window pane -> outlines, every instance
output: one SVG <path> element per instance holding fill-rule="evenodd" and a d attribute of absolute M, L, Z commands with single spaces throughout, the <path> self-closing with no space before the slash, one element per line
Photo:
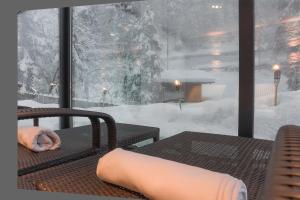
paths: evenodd
<path fill-rule="evenodd" d="M 255 137 L 260 138 L 274 139 L 278 129 L 282 126 L 288 124 L 300 125 L 300 109 L 299 105 L 300 99 L 300 14 L 300 1 L 276 0 L 274 1 L 256 0 L 256 53 L 255 80 L 256 86 L 255 90 L 256 94 L 255 99 L 256 106 L 255 113 Z M 276 99 L 276 89 L 277 87 L 277 100 Z M 278 87 L 276 86 L 278 82 Z"/>
<path fill-rule="evenodd" d="M 237 135 L 238 97 L 238 75 L 239 71 L 238 62 L 238 0 L 225 1 L 227 3 L 212 3 L 200 0 L 152 0 L 150 1 L 121 3 L 92 6 L 75 7 L 73 14 L 73 102 L 76 107 L 90 109 L 109 113 L 119 122 L 159 127 L 163 138 L 186 130 Z M 77 124 L 87 123 L 80 120 L 76 120 Z M 177 79 L 179 86 L 175 85 Z"/>
<path fill-rule="evenodd" d="M 47 9 L 41 10 L 24 11 L 18 14 L 18 92 L 18 105 L 34 107 L 58 107 L 58 91 L 59 69 L 59 32 L 58 9 Z M 41 125 L 45 124 L 49 127 L 58 128 L 58 119 L 53 120 L 41 120 Z M 22 122 L 21 124 L 27 124 L 32 122 Z"/>

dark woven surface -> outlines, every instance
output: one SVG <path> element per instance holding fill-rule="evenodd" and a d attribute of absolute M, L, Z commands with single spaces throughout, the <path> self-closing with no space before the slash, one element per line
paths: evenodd
<path fill-rule="evenodd" d="M 61 139 L 62 143 L 61 148 L 53 151 L 48 151 L 37 153 L 31 151 L 18 143 L 18 169 L 26 168 L 53 160 L 84 151 L 92 148 L 92 129 L 90 125 L 86 125 L 88 126 L 84 126 L 56 131 L 59 135 Z M 117 124 L 117 136 L 118 146 L 125 147 L 147 139 L 155 138 L 159 138 L 159 129 L 154 127 L 139 126 L 135 125 L 125 124 Z M 107 135 L 107 131 L 106 124 L 101 123 L 101 146 L 103 149 L 107 149 L 108 140 Z"/>
<path fill-rule="evenodd" d="M 253 200 L 258 199 L 260 193 L 263 189 L 266 171 L 266 168 L 273 142 L 264 140 L 250 139 L 238 137 L 199 133 L 185 132 L 177 135 L 140 148 L 135 149 L 134 151 L 175 161 L 211 170 L 229 174 L 243 180 L 247 186 L 248 190 L 249 200 Z M 33 179 L 37 182 L 38 189 L 56 192 L 78 193 L 82 194 L 141 198 L 141 196 L 132 193 L 128 191 L 102 182 L 95 175 L 97 162 L 100 156 L 98 155 L 44 170 L 18 178 L 18 187 L 23 188 L 34 189 Z"/>
<path fill-rule="evenodd" d="M 275 142 L 270 163 L 268 170 L 264 195 L 262 196 L 262 200 L 300 200 L 300 126 L 288 125 L 290 126 L 284 126 L 279 129 Z"/>

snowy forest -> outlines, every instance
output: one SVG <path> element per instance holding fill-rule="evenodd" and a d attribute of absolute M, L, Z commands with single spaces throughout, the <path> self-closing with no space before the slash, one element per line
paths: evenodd
<path fill-rule="evenodd" d="M 216 113 L 222 113 L 230 100 L 230 108 L 236 107 L 238 99 L 239 46 L 238 29 L 238 0 L 149 0 L 145 1 L 73 7 L 72 79 L 73 83 L 73 98 L 93 102 L 101 102 L 116 106 L 121 105 L 146 105 L 165 102 L 162 84 L 163 80 L 174 80 L 182 78 L 205 79 L 213 80 L 213 84 L 203 85 L 203 94 L 208 101 L 202 102 L 203 106 L 223 99 L 215 109 Z M 279 90 L 291 99 L 295 96 L 299 96 L 300 86 L 300 0 L 255 0 L 255 71 L 256 93 L 258 97 L 273 84 L 273 76 L 272 65 L 279 64 L 281 68 L 282 74 Z M 18 14 L 18 76 L 19 94 L 48 95 L 57 97 L 59 93 L 59 9 L 46 9 L 44 10 L 24 11 Z M 236 129 L 236 124 L 231 127 L 226 127 L 229 122 L 224 120 L 221 128 L 231 132 Z M 265 103 L 266 99 L 258 99 L 257 109 L 266 107 L 259 107 L 261 102 Z M 258 118 L 266 117 L 265 109 Z M 230 111 L 230 116 L 236 120 L 233 115 L 235 111 Z M 216 120 L 214 124 L 220 123 Z"/>
<path fill-rule="evenodd" d="M 185 0 L 152 0 L 150 1 L 134 2 L 104 5 L 76 7 L 73 10 L 73 40 L 74 96 L 86 99 L 97 99 L 101 98 L 103 88 L 107 89 L 115 103 L 145 103 L 157 101 L 159 88 L 157 83 L 163 71 L 175 69 L 180 70 L 203 70 L 207 72 L 216 70 L 227 71 L 238 71 L 238 2 L 235 0 L 219 2 L 223 9 L 209 9 L 213 4 L 208 1 L 194 0 L 186 2 Z M 49 9 L 48 10 L 26 11 L 18 16 L 19 39 L 18 46 L 19 53 L 18 64 L 18 79 L 23 91 L 33 92 L 35 90 L 43 94 L 57 94 L 58 90 L 54 86 L 58 85 L 59 72 L 58 9 Z M 283 73 L 287 78 L 287 90 L 300 90 L 299 60 L 300 14 L 299 1 L 281 1 L 273 2 L 257 0 L 256 5 L 256 69 L 260 70 L 264 68 L 269 69 L 273 63 L 280 63 L 283 67 Z"/>

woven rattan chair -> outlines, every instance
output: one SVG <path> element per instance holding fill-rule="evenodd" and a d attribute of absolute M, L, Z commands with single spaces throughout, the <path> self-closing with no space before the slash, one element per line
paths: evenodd
<path fill-rule="evenodd" d="M 262 196 L 262 200 L 300 200 L 300 126 L 288 125 L 290 126 L 284 126 L 279 129 L 274 145 L 271 159 L 270 163 L 268 167 L 268 172 L 265 185 L 264 195 Z"/>
<path fill-rule="evenodd" d="M 192 132 L 183 132 L 173 136 L 139 148 L 133 149 L 133 151 L 183 163 L 223 173 L 227 173 L 244 181 L 248 189 L 249 200 L 256 200 L 262 195 L 267 166 L 270 156 L 273 142 L 271 141 L 213 134 Z M 102 154 L 99 154 L 68 163 L 53 167 L 23 176 L 18 178 L 18 188 L 29 189 L 34 189 L 52 192 L 62 192 L 79 194 L 107 196 L 138 198 L 144 198 L 142 194 L 138 194 L 123 188 L 102 182 L 97 178 L 95 173 L 98 160 Z"/>
<path fill-rule="evenodd" d="M 173 136 L 145 146 L 131 150 L 141 153 L 204 168 L 222 173 L 226 173 L 243 180 L 247 187 L 249 200 L 278 200 L 299 199 L 300 193 L 299 177 L 300 127 L 296 126 L 284 126 L 278 132 L 275 142 L 261 139 L 254 139 L 231 136 L 192 132 L 183 132 Z M 145 199 L 143 195 L 126 189 L 100 181 L 96 176 L 96 168 L 98 160 L 105 152 L 99 152 L 98 154 L 74 161 L 66 163 L 18 177 L 18 188 L 23 189 L 31 189 L 52 192 L 60 192 L 91 195 L 136 198 Z"/>
<path fill-rule="evenodd" d="M 39 119 L 37 118 L 33 118 L 33 125 L 35 126 L 39 126 Z M 32 107 L 25 106 L 21 106 L 19 105 L 18 104 L 17 109 L 29 109 Z"/>
<path fill-rule="evenodd" d="M 66 162 L 74 160 L 98 153 L 99 152 L 104 151 L 111 147 L 110 143 L 114 142 L 118 147 L 126 147 L 144 140 L 152 138 L 156 142 L 159 138 L 159 128 L 115 123 L 113 119 L 108 114 L 87 111 L 55 108 L 40 108 L 18 107 L 17 113 L 19 120 L 32 118 L 35 119 L 34 125 L 38 126 L 38 118 L 45 117 L 72 116 L 86 117 L 90 119 L 92 125 L 82 126 L 68 129 L 64 129 L 56 131 L 60 137 L 62 142 L 62 145 L 60 149 L 52 151 L 48 151 L 37 153 L 31 151 L 18 143 L 18 175 L 22 175 L 57 165 Z M 111 137 L 114 137 L 115 131 L 117 132 L 116 141 L 112 141 Z M 99 118 L 104 119 L 105 123 L 100 123 Z M 113 131 L 110 127 L 114 127 Z"/>

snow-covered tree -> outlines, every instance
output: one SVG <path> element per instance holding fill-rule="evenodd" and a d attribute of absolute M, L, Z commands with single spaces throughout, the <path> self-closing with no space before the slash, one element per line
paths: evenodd
<path fill-rule="evenodd" d="M 285 73 L 288 78 L 287 82 L 289 90 L 300 90 L 300 44 L 299 40 L 300 36 L 300 23 L 299 19 L 300 15 L 300 1 L 296 0 L 289 1 L 285 0 L 281 0 L 277 7 L 281 10 L 281 24 L 280 29 L 283 32 L 277 37 L 284 41 L 285 45 L 280 46 L 280 48 L 285 50 L 287 63 L 286 63 L 287 67 Z"/>
<path fill-rule="evenodd" d="M 157 95 L 158 90 L 156 82 L 161 72 L 161 63 L 160 54 L 161 48 L 159 44 L 157 32 L 154 22 L 154 14 L 151 6 L 142 4 L 132 3 L 115 4 L 116 10 L 114 19 L 117 23 L 113 33 L 116 37 L 117 53 L 115 59 L 117 59 L 122 67 L 123 76 L 122 85 L 122 95 L 126 103 L 147 103 L 152 102 Z"/>
<path fill-rule="evenodd" d="M 58 33 L 59 35 L 58 26 L 58 9 L 48 9 L 42 10 L 27 11 L 23 12 L 18 15 L 18 79 L 21 84 L 23 84 L 23 89 L 28 92 L 37 92 L 47 94 L 52 92 L 51 87 L 51 83 L 58 83 L 59 73 L 59 48 Z"/>

